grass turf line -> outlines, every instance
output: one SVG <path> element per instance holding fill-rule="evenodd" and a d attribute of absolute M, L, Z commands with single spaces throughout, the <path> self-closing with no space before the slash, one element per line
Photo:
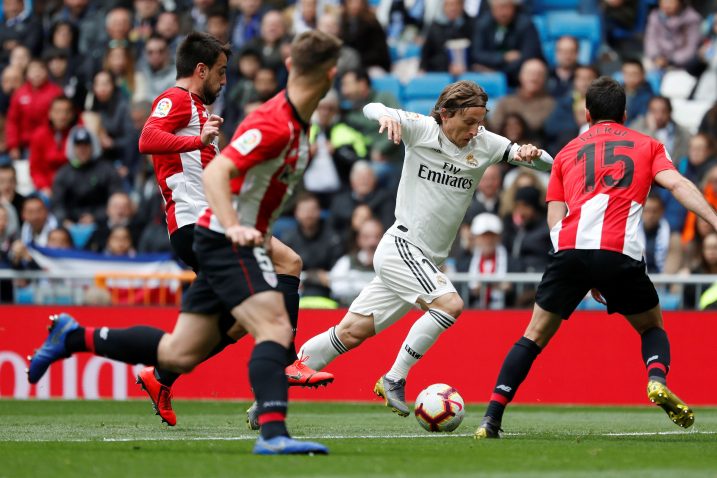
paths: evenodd
<path fill-rule="evenodd" d="M 503 421 L 508 436 L 501 440 L 478 442 L 467 436 L 427 434 L 411 416 L 403 420 L 377 404 L 292 403 L 288 424 L 295 437 L 325 437 L 318 440 L 331 447 L 329 457 L 257 457 L 250 454 L 255 434 L 244 427 L 246 403 L 177 401 L 178 427 L 170 428 L 159 424 L 159 418 L 151 415 L 151 406 L 145 401 L 114 402 L 108 401 L 22 401 L 0 400 L 0 477 L 52 476 L 60 478 L 72 476 L 125 477 L 139 476 L 168 477 L 193 476 L 290 477 L 369 476 L 395 477 L 462 476 L 531 477 L 647 476 L 712 477 L 717 475 L 717 408 L 697 408 L 694 433 L 680 431 L 658 407 L 511 407 Z M 470 435 L 477 428 L 484 407 L 469 406 L 467 416 L 456 435 Z M 608 436 L 611 432 L 636 435 Z"/>

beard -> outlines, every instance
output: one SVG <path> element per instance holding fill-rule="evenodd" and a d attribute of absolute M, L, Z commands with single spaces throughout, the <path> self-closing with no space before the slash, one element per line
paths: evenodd
<path fill-rule="evenodd" d="M 202 95 L 204 99 L 206 105 L 210 105 L 215 102 L 222 88 L 221 86 L 214 91 L 206 83 L 202 89 Z"/>

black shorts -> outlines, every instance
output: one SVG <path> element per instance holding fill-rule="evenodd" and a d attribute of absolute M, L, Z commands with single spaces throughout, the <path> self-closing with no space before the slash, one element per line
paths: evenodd
<path fill-rule="evenodd" d="M 194 234 L 194 251 L 199 262 L 200 270 L 196 278 L 184 295 L 182 303 L 182 312 L 206 314 L 218 314 L 231 310 L 252 295 L 261 292 L 275 290 L 277 279 L 272 263 L 263 247 L 243 247 L 233 246 L 224 235 L 202 227 L 196 226 Z"/>
<path fill-rule="evenodd" d="M 195 224 L 189 224 L 178 229 L 170 235 L 170 241 L 173 252 L 179 259 L 196 272 L 198 271 L 199 267 L 198 261 L 193 249 L 194 230 Z"/>
<path fill-rule="evenodd" d="M 559 315 L 565 320 L 569 317 L 581 301 L 592 288 L 598 289 L 606 300 L 609 313 L 619 313 L 625 315 L 631 315 L 644 312 L 658 305 L 659 301 L 655 288 L 647 275 L 645 262 L 635 260 L 621 253 L 602 250 L 591 250 L 569 249 L 550 254 L 550 260 L 536 293 L 536 303 L 545 310 Z"/>

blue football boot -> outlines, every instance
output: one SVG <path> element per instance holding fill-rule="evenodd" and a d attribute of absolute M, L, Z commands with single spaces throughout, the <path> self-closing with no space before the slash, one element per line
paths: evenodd
<path fill-rule="evenodd" d="M 50 316 L 51 324 L 49 327 L 49 334 L 47 338 L 40 348 L 36 350 L 33 356 L 29 357 L 28 379 L 31 384 L 37 383 L 42 377 L 53 362 L 70 356 L 66 349 L 65 344 L 66 337 L 68 333 L 78 328 L 79 324 L 69 314 L 63 313 L 62 314 Z"/>
<path fill-rule="evenodd" d="M 279 436 L 269 439 L 265 439 L 260 436 L 255 443 L 253 450 L 253 454 L 266 455 L 299 454 L 306 454 L 310 455 L 317 454 L 328 454 L 328 448 L 321 444 L 315 442 L 305 441 L 301 441 L 285 436 Z"/>

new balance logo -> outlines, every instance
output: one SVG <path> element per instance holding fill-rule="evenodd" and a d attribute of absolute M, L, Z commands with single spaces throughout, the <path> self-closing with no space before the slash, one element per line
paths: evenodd
<path fill-rule="evenodd" d="M 505 391 L 505 392 L 509 393 L 512 391 L 512 387 L 510 387 L 506 385 L 501 384 L 496 387 L 496 389 Z"/>
<path fill-rule="evenodd" d="M 106 327 L 102 327 L 99 334 L 100 338 L 107 341 L 109 329 Z"/>
<path fill-rule="evenodd" d="M 415 351 L 407 344 L 405 345 L 404 346 L 404 350 L 410 355 L 416 359 L 420 359 L 422 356 L 422 354 L 420 354 Z"/>
<path fill-rule="evenodd" d="M 650 363 L 651 362 L 658 359 L 659 357 L 659 355 L 653 355 L 646 361 L 646 365 L 649 365 Z"/>

